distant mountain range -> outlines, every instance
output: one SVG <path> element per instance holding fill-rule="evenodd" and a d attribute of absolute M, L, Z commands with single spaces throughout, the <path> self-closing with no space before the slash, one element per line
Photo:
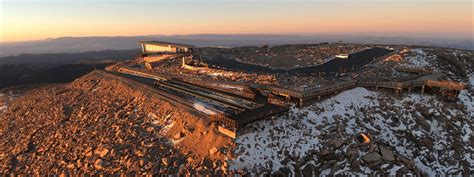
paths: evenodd
<path fill-rule="evenodd" d="M 113 50 L 93 51 L 77 53 L 66 53 L 44 54 L 23 54 L 15 56 L 0 57 L 0 88 L 19 85 L 28 84 L 53 83 L 60 83 L 69 82 L 86 74 L 95 69 L 102 69 L 108 65 L 118 61 L 133 59 L 140 51 L 136 49 L 130 50 Z"/>
<path fill-rule="evenodd" d="M 303 43 L 302 44 L 340 41 L 352 43 L 398 44 L 435 46 L 474 50 L 473 39 L 461 40 L 438 39 L 415 37 L 388 37 L 372 36 L 350 35 L 277 35 L 255 34 L 218 35 L 216 34 L 199 34 L 195 35 L 173 35 L 169 36 L 161 35 L 123 37 L 65 37 L 33 41 L 0 43 L 0 57 L 24 54 L 64 53 L 74 53 L 90 51 L 113 50 L 122 50 L 135 49 L 139 47 L 137 41 L 158 40 L 170 42 L 183 43 L 199 46 L 216 46 L 231 47 L 253 45 L 257 46 L 266 44 L 270 45 Z"/>
<path fill-rule="evenodd" d="M 37 54 L 23 54 L 12 56 L 0 57 L 0 65 L 37 65 L 35 66 L 45 65 L 49 67 L 54 66 L 58 66 L 67 64 L 88 63 L 94 63 L 108 61 L 114 61 L 127 60 L 132 59 L 138 55 L 140 51 L 137 49 L 132 49 L 128 50 L 109 50 L 93 51 L 70 53 L 59 53 Z"/>

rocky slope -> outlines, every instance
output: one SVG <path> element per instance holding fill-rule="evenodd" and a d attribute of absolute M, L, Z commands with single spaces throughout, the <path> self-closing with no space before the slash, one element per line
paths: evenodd
<path fill-rule="evenodd" d="M 460 103 L 444 103 L 439 101 L 433 96 L 423 96 L 415 94 L 402 97 L 393 97 L 384 93 L 379 93 L 360 88 L 356 88 L 340 94 L 334 97 L 306 108 L 293 108 L 290 115 L 255 123 L 248 127 L 250 132 L 238 138 L 236 151 L 237 157 L 232 164 L 233 168 L 247 168 L 256 173 L 268 173 L 279 172 L 297 174 L 322 174 L 326 175 L 349 174 L 405 174 L 409 173 L 417 175 L 424 174 L 432 175 L 439 174 L 462 174 L 473 170 L 474 138 L 471 134 L 474 129 L 472 117 L 474 110 L 468 108 L 473 106 L 472 101 L 464 105 Z M 353 139 L 354 135 L 361 132 L 371 134 L 372 143 L 368 145 L 362 145 Z M 465 95 L 469 99 L 473 99 L 472 95 Z"/>
<path fill-rule="evenodd" d="M 225 159 L 232 157 L 231 151 L 233 142 L 208 127 L 206 122 L 157 98 L 152 94 L 130 83 L 126 84 L 121 80 L 101 72 L 93 72 L 69 84 L 45 86 L 25 92 L 13 100 L 8 99 L 7 105 L 0 110 L 0 173 L 53 173 L 57 174 L 66 173 L 87 173 L 91 174 L 124 172 L 138 174 L 174 174 L 178 173 L 225 174 L 227 165 Z"/>
<path fill-rule="evenodd" d="M 474 169 L 474 139 L 472 135 L 474 111 L 474 61 L 472 52 L 419 48 L 411 51 L 402 63 L 407 66 L 423 66 L 448 75 L 448 79 L 470 83 L 470 87 L 460 93 L 457 101 L 449 102 L 436 95 L 413 93 L 398 96 L 388 92 L 368 90 L 362 87 L 346 91 L 320 102 L 302 108 L 292 107 L 290 114 L 252 123 L 244 128 L 241 135 L 235 141 L 218 133 L 203 120 L 183 109 L 175 107 L 135 83 L 98 71 L 93 72 L 69 84 L 47 85 L 19 90 L 18 88 L 0 90 L 0 175 L 15 173 L 66 173 L 111 174 L 118 173 L 141 174 L 210 174 L 219 175 L 245 172 L 256 174 L 287 174 L 295 176 L 328 175 L 404 174 L 425 175 L 470 175 Z M 361 144 L 354 139 L 354 135 L 361 132 L 370 135 L 372 142 L 368 144 Z"/>
<path fill-rule="evenodd" d="M 245 134 L 237 138 L 236 157 L 231 164 L 232 169 L 248 169 L 251 173 L 260 174 L 288 174 L 296 176 L 327 175 L 357 175 L 380 174 L 399 175 L 403 174 L 424 175 L 460 175 L 469 176 L 474 170 L 474 138 L 472 134 L 474 127 L 474 76 L 472 68 L 474 62 L 472 52 L 465 53 L 455 50 L 443 50 L 427 48 L 412 50 L 402 63 L 407 66 L 426 67 L 439 72 L 446 73 L 450 80 L 460 81 L 472 85 L 461 92 L 456 102 L 447 102 L 440 96 L 415 93 L 397 96 L 392 93 L 380 91 L 371 91 L 364 88 L 357 88 L 346 91 L 328 99 L 304 108 L 292 108 L 290 115 L 277 117 L 270 120 L 256 122 L 246 127 Z M 371 136 L 372 142 L 366 145 L 358 143 L 354 138 L 357 133 L 365 133 Z"/>

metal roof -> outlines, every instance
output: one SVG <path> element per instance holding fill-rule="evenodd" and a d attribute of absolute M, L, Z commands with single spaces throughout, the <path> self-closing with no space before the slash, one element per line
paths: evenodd
<path fill-rule="evenodd" d="M 140 41 L 139 44 L 145 44 L 161 46 L 166 46 L 171 45 L 173 47 L 184 47 L 191 48 L 195 46 L 191 45 L 181 44 L 168 42 L 158 41 Z"/>

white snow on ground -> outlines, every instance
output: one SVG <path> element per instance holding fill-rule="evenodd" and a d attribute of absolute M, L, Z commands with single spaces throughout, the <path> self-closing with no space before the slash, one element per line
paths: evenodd
<path fill-rule="evenodd" d="M 237 146 L 236 151 L 237 157 L 231 164 L 231 169 L 239 169 L 244 168 L 256 170 L 266 169 L 274 172 L 283 167 L 288 167 L 292 172 L 294 168 L 292 161 L 300 159 L 311 151 L 321 151 L 323 147 L 327 147 L 328 139 L 341 139 L 348 144 L 354 144 L 353 135 L 359 132 L 369 132 L 376 141 L 380 141 L 394 149 L 394 153 L 404 156 L 413 161 L 416 167 L 424 173 L 431 175 L 459 172 L 461 168 L 459 160 L 452 155 L 456 153 L 452 147 L 454 138 L 447 132 L 451 128 L 462 129 L 462 142 L 458 142 L 460 147 L 469 147 L 461 152 L 465 160 L 473 164 L 472 157 L 473 148 L 469 145 L 472 131 L 472 121 L 461 111 L 445 105 L 433 96 L 415 94 L 405 95 L 401 100 L 362 88 L 355 88 L 323 101 L 304 108 L 292 108 L 289 116 L 282 116 L 271 120 L 259 121 L 246 127 L 249 131 L 236 139 Z M 339 169 L 333 174 L 360 174 L 351 170 L 350 162 L 346 160 L 337 163 Z M 433 144 L 432 151 L 420 141 L 428 138 Z M 373 173 L 369 168 L 362 165 L 361 170 L 363 175 Z M 388 171 L 394 174 L 401 166 L 393 165 Z M 333 133 L 335 127 L 344 130 L 339 134 Z M 460 123 L 447 126 L 446 122 L 451 120 Z M 330 169 L 323 169 L 321 174 L 329 174 Z M 310 163 L 314 165 L 321 163 L 316 159 Z M 365 153 L 361 152 L 358 158 L 362 158 Z M 341 151 L 345 151 L 348 147 L 343 147 Z M 421 111 L 423 107 L 427 109 Z"/>
<path fill-rule="evenodd" d="M 0 93 L 0 112 L 2 112 L 7 108 L 6 104 L 4 100 L 4 94 Z"/>
<path fill-rule="evenodd" d="M 462 127 L 462 141 L 468 143 L 470 143 L 472 138 L 473 132 L 472 130 L 474 125 L 473 124 L 472 120 L 474 117 L 474 73 L 470 73 L 472 74 L 469 74 L 469 85 L 467 89 L 461 91 L 458 97 L 461 103 L 463 104 L 466 111 L 471 121 L 458 125 Z M 474 158 L 471 153 L 467 153 L 463 155 L 463 160 L 469 162 L 470 166 L 469 170 L 474 171 Z M 470 146 L 465 146 L 463 147 L 465 151 L 474 151 L 474 147 Z"/>
<path fill-rule="evenodd" d="M 364 97 L 369 96 L 374 96 L 374 93 L 362 88 L 357 88 L 342 93 L 331 99 L 325 101 L 318 105 L 328 110 L 319 116 L 315 111 L 311 111 L 307 108 L 299 109 L 293 107 L 291 111 L 294 116 L 304 114 L 308 114 L 307 119 L 303 120 L 295 120 L 288 117 L 280 117 L 275 120 L 268 120 L 255 123 L 257 127 L 263 129 L 238 137 L 237 143 L 252 145 L 253 147 L 247 149 L 248 154 L 239 157 L 246 161 L 242 163 L 236 160 L 234 164 L 235 168 L 249 167 L 255 165 L 262 166 L 269 169 L 276 170 L 286 165 L 279 163 L 287 156 L 279 151 L 282 150 L 290 150 L 290 154 L 300 157 L 306 152 L 311 149 L 319 149 L 320 142 L 317 136 L 321 133 L 315 126 L 326 124 L 332 124 L 336 120 L 331 116 L 346 112 L 353 115 L 355 114 L 355 110 L 347 110 L 346 107 L 352 106 L 359 107 L 373 105 L 376 101 Z M 269 135 L 279 133 L 276 142 L 271 140 Z M 266 164 L 268 156 L 272 158 L 273 165 L 271 167 Z M 353 126 L 352 129 L 349 128 L 345 130 L 354 134 Z"/>
<path fill-rule="evenodd" d="M 225 88 L 230 89 L 232 89 L 241 91 L 244 89 L 241 87 L 239 87 L 231 85 L 223 84 L 217 84 L 216 86 Z"/>
<path fill-rule="evenodd" d="M 206 73 L 207 75 L 214 76 L 232 76 L 233 74 L 232 73 L 218 72 L 214 72 L 210 73 Z"/>
<path fill-rule="evenodd" d="M 195 109 L 208 115 L 212 115 L 216 114 L 216 112 L 212 110 L 207 108 L 199 103 L 194 103 L 193 106 Z"/>
<path fill-rule="evenodd" d="M 420 67 L 427 67 L 431 66 L 430 62 L 431 58 L 431 56 L 427 56 L 429 55 L 421 49 L 417 48 L 418 49 L 412 49 L 411 51 L 413 52 L 414 56 L 408 56 L 404 59 L 406 59 L 408 63 L 406 64 L 407 66 Z"/>
<path fill-rule="evenodd" d="M 458 97 L 461 103 L 463 103 L 464 106 L 466 110 L 471 117 L 474 117 L 474 95 L 471 94 L 473 93 L 466 90 L 462 90 L 459 95 Z"/>
<path fill-rule="evenodd" d="M 0 93 L 0 113 L 4 111 L 8 108 L 9 102 L 10 102 L 14 99 L 19 96 L 18 94 L 14 94 L 11 92 L 8 92 L 4 93 Z"/>
<path fill-rule="evenodd" d="M 464 105 L 466 110 L 471 117 L 474 117 L 474 95 L 471 93 L 473 92 L 466 89 L 461 91 L 458 97 L 460 101 Z M 469 85 L 470 85 L 468 89 L 474 90 L 474 74 L 470 74 L 469 79 Z"/>
<path fill-rule="evenodd" d="M 472 74 L 470 74 L 469 77 L 469 83 L 472 88 L 474 85 L 474 73 Z"/>

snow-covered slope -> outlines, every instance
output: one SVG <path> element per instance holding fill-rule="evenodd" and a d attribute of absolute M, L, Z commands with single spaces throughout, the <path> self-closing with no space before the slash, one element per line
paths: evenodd
<path fill-rule="evenodd" d="M 415 55 L 409 56 L 408 56 L 405 58 L 407 62 L 405 65 L 407 66 L 418 67 L 428 67 L 432 66 L 433 60 L 436 59 L 436 56 L 430 55 L 421 49 L 419 48 L 415 48 L 417 49 L 411 49 L 411 52 Z"/>
<path fill-rule="evenodd" d="M 459 99 L 462 104 L 464 104 L 466 110 L 468 114 L 471 118 L 474 117 L 474 92 L 473 88 L 474 84 L 474 74 L 471 74 L 469 78 L 469 83 L 471 87 L 465 90 L 462 90 L 459 95 Z"/>
<path fill-rule="evenodd" d="M 426 174 L 432 175 L 439 174 L 458 174 L 474 170 L 472 129 L 473 131 L 472 113 L 472 95 L 463 95 L 467 100 L 451 103 L 440 102 L 435 96 L 414 94 L 407 94 L 400 97 L 394 97 L 384 93 L 370 91 L 363 88 L 355 88 L 323 101 L 304 108 L 292 108 L 289 116 L 282 116 L 269 120 L 256 122 L 248 126 L 249 132 L 237 138 L 236 158 L 232 164 L 231 168 L 245 168 L 256 173 L 272 173 L 279 172 L 297 174 L 301 172 L 306 175 L 323 174 L 363 174 L 382 173 L 395 174 L 399 173 Z M 354 135 L 361 132 L 367 133 L 372 136 L 372 143 L 368 145 L 361 145 L 353 139 Z M 471 107 L 464 107 L 470 103 Z"/>

